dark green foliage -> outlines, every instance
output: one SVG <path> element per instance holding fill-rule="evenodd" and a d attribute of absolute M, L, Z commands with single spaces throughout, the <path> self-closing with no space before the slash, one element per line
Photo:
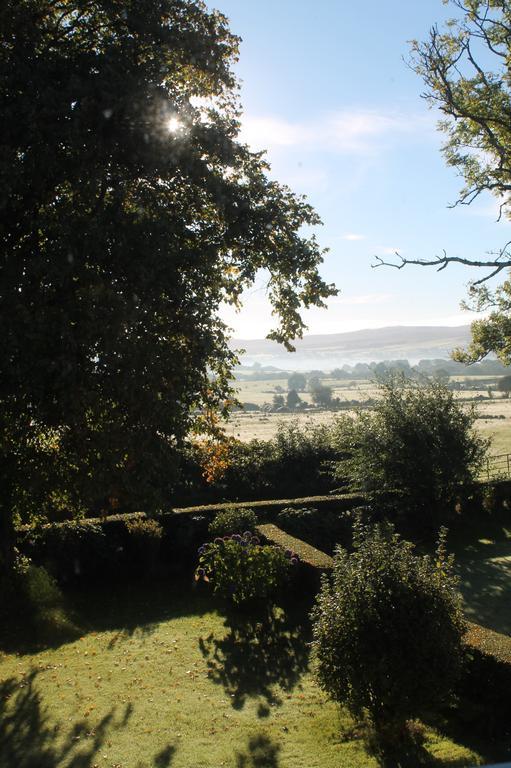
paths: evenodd
<path fill-rule="evenodd" d="M 276 521 L 279 526 L 292 535 L 304 540 L 320 550 L 332 554 L 337 543 L 348 546 L 351 541 L 352 518 L 350 514 L 345 512 L 304 507 L 300 508 L 286 507 L 278 514 Z"/>
<path fill-rule="evenodd" d="M 37 526 L 23 532 L 20 537 L 20 546 L 37 564 L 43 564 L 54 575 L 64 582 L 86 579 L 93 579 L 103 574 L 114 566 L 113 558 L 114 554 L 108 545 L 104 530 L 101 525 L 87 521 L 70 521 L 58 524 Z"/>
<path fill-rule="evenodd" d="M 54 577 L 42 566 L 33 564 L 26 556 L 21 555 L 16 551 L 14 566 L 7 574 L 0 574 L 0 621 L 4 628 L 14 629 L 29 635 L 29 642 L 50 641 L 63 633 L 69 633 L 75 630 L 67 615 L 62 594 Z"/>
<path fill-rule="evenodd" d="M 473 428 L 476 417 L 476 411 L 458 403 L 453 393 L 437 382 L 419 384 L 396 376 L 379 382 L 380 394 L 371 412 L 359 412 L 354 419 L 347 417 L 335 421 L 340 450 L 344 449 L 349 455 L 335 467 L 337 478 L 345 480 L 349 477 L 352 489 L 363 492 L 378 505 L 391 492 L 397 492 L 387 509 L 388 514 L 397 514 L 411 534 L 432 532 L 455 516 L 455 508 L 462 485 L 472 485 L 485 456 L 489 441 L 479 436 Z"/>
<path fill-rule="evenodd" d="M 356 718 L 367 716 L 384 742 L 399 739 L 407 720 L 428 714 L 447 700 L 459 675 L 462 661 L 462 642 L 465 626 L 451 561 L 445 557 L 443 538 L 435 557 L 415 555 L 411 544 L 399 538 L 390 524 L 367 527 L 358 522 L 355 526 L 353 553 L 340 549 L 336 553 L 332 578 L 324 578 L 313 612 L 313 650 L 317 675 L 320 685 L 334 700 L 346 705 Z"/>
<path fill-rule="evenodd" d="M 222 479 L 214 486 L 210 488 L 209 493 L 218 497 L 221 493 L 224 498 L 245 500 L 269 498 L 289 498 L 323 493 L 339 486 L 339 482 L 328 475 L 327 466 L 329 462 L 339 457 L 337 445 L 334 441 L 332 432 L 327 425 L 300 426 L 297 422 L 280 426 L 275 437 L 268 441 L 254 440 L 247 443 L 235 442 L 231 448 L 228 467 Z"/>
<path fill-rule="evenodd" d="M 214 433 L 218 424 L 215 414 L 224 413 L 231 398 L 231 368 L 235 361 L 219 311 L 222 302 L 235 304 L 261 268 L 267 270 L 269 294 L 278 321 L 271 338 L 284 343 L 302 334 L 301 306 L 319 305 L 335 291 L 318 277 L 323 254 L 314 237 L 301 234 L 320 220 L 303 198 L 268 178 L 268 164 L 238 139 L 240 110 L 233 68 L 240 42 L 229 30 L 226 17 L 195 0 L 4 0 L 0 7 L 0 113 L 2 117 L 2 149 L 0 161 L 0 295 L 3 349 L 0 376 L 0 523 L 17 513 L 26 522 L 33 514 L 116 507 L 154 511 L 166 504 L 175 484 L 179 452 L 191 430 Z M 12 552 L 12 526 L 5 527 L 0 546 Z"/>
<path fill-rule="evenodd" d="M 280 548 L 261 544 L 259 538 L 248 532 L 242 536 L 238 534 L 222 538 L 217 537 L 214 541 L 202 545 L 199 549 L 199 564 L 196 571 L 196 578 L 211 584 L 215 593 L 237 605 L 246 604 L 254 601 L 274 599 L 289 577 L 292 566 L 298 563 L 297 556 Z"/>
<path fill-rule="evenodd" d="M 127 522 L 126 527 L 129 535 L 128 540 L 127 555 L 130 561 L 130 570 L 135 572 L 139 571 L 144 574 L 154 571 L 158 562 L 163 531 L 162 527 L 155 519 L 139 518 Z"/>
<path fill-rule="evenodd" d="M 220 537 L 237 533 L 243 533 L 247 531 L 253 533 L 258 522 L 256 513 L 251 508 L 236 507 L 232 507 L 216 514 L 208 529 L 209 533 L 212 537 Z"/>

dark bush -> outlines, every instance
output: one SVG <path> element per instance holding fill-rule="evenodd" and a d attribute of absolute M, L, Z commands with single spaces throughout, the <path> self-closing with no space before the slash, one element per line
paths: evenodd
<path fill-rule="evenodd" d="M 76 630 L 66 614 L 63 595 L 55 580 L 44 567 L 35 565 L 25 556 L 16 551 L 14 566 L 7 576 L 4 570 L 0 587 L 0 620 L 2 627 L 7 627 L 12 631 L 21 631 L 25 640 L 27 631 L 29 634 L 28 641 L 32 643 L 52 639 L 58 634 Z"/>
<path fill-rule="evenodd" d="M 115 564 L 112 562 L 113 554 L 109 549 L 104 531 L 101 525 L 88 521 L 68 521 L 61 523 L 38 526 L 24 530 L 18 537 L 21 549 L 37 563 L 45 566 L 52 575 L 65 582 L 87 579 L 93 579 L 103 574 Z"/>
<path fill-rule="evenodd" d="M 318 679 L 321 686 L 334 700 L 345 705 L 357 719 L 368 717 L 384 753 L 398 749 L 406 739 L 407 721 L 430 713 L 448 700 L 461 671 L 462 661 L 462 639 L 465 629 L 460 598 L 452 571 L 452 562 L 445 558 L 443 540 L 435 558 L 415 556 L 412 544 L 401 540 L 390 524 L 366 527 L 357 521 L 354 527 L 354 552 L 338 549 L 335 557 L 332 579 L 324 578 L 313 613 L 313 651 Z"/>
<path fill-rule="evenodd" d="M 158 564 L 161 542 L 163 534 L 163 528 L 155 519 L 137 518 L 127 522 L 126 527 L 129 535 L 127 546 L 127 555 L 129 562 L 130 571 L 136 575 L 138 573 L 144 575 L 155 571 Z"/>
<path fill-rule="evenodd" d="M 245 531 L 254 532 L 258 521 L 256 513 L 251 508 L 237 507 L 233 507 L 217 513 L 208 528 L 210 536 L 215 537 L 220 537 L 237 533 L 244 533 Z"/>
<path fill-rule="evenodd" d="M 332 477 L 328 468 L 333 461 L 340 459 L 339 442 L 334 439 L 332 429 L 326 425 L 320 425 L 301 427 L 297 422 L 280 426 L 276 436 L 269 441 L 253 440 L 247 443 L 232 441 L 229 447 L 226 467 L 223 475 L 210 484 L 205 481 L 202 468 L 200 447 L 190 446 L 183 460 L 183 477 L 181 489 L 176 492 L 181 504 L 227 500 L 242 500 L 295 497 L 321 494 L 339 487 L 342 483 Z"/>

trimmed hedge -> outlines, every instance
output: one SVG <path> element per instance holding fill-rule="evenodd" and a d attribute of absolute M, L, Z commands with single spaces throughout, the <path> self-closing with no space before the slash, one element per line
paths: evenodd
<path fill-rule="evenodd" d="M 144 512 L 131 512 L 100 518 L 89 518 L 84 520 L 59 522 L 35 526 L 21 526 L 17 531 L 17 545 L 21 553 L 30 557 L 34 563 L 46 567 L 61 583 L 84 583 L 88 580 L 99 580 L 107 576 L 112 579 L 138 575 L 139 567 L 132 556 L 133 548 L 127 523 L 148 519 Z M 195 562 L 197 548 L 209 538 L 208 527 L 216 514 L 232 508 L 232 503 L 173 509 L 154 517 L 163 529 L 159 558 L 160 565 L 173 572 L 192 573 Z M 351 494 L 340 495 L 237 503 L 237 508 L 254 510 L 259 522 L 273 522 L 284 508 L 300 508 L 312 502 L 319 511 L 342 513 L 358 505 L 362 499 L 361 495 Z"/>
<path fill-rule="evenodd" d="M 254 509 L 258 515 L 272 521 L 281 510 L 287 507 L 301 508 L 312 505 L 321 510 L 347 511 L 364 504 L 366 500 L 362 494 L 344 494 L 316 496 L 286 499 L 276 499 L 255 501 L 235 502 L 181 508 L 177 508 L 172 511 L 178 514 L 198 514 L 213 515 L 218 512 L 229 509 L 233 507 Z"/>
<path fill-rule="evenodd" d="M 501 743 L 511 739 L 511 720 L 509 714 L 511 710 L 511 637 L 496 632 L 476 624 L 470 623 L 465 637 L 466 647 L 465 673 L 461 681 L 459 692 L 460 701 L 458 712 L 460 720 L 483 739 Z"/>
<path fill-rule="evenodd" d="M 286 550 L 290 550 L 298 554 L 302 563 L 309 566 L 324 571 L 333 568 L 333 560 L 330 556 L 306 543 L 286 533 L 273 524 L 263 524 L 257 526 L 257 531 L 268 543 L 277 545 Z"/>

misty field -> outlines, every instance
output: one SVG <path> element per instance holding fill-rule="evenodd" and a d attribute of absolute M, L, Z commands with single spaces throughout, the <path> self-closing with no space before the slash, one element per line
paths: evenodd
<path fill-rule="evenodd" d="M 296 421 L 302 425 L 328 424 L 338 413 L 345 414 L 354 412 L 356 405 L 350 402 L 352 406 L 336 412 L 319 408 L 295 413 L 276 413 L 259 411 L 251 412 L 235 412 L 226 426 L 227 433 L 243 441 L 254 439 L 268 440 L 274 436 L 279 425 Z M 456 397 L 475 402 L 479 416 L 475 427 L 485 436 L 493 438 L 490 453 L 494 455 L 511 453 L 511 399 L 503 398 L 500 393 L 495 393 L 492 398 L 489 397 L 485 378 L 480 383 L 480 388 L 456 392 Z M 240 381 L 236 383 L 239 400 L 244 403 L 254 403 L 260 407 L 266 403 L 271 404 L 276 394 L 287 394 L 287 378 L 264 381 Z M 342 401 L 356 401 L 362 403 L 372 398 L 378 397 L 378 390 L 373 381 L 361 380 L 347 382 L 326 378 L 321 382 L 332 387 L 332 395 Z M 300 398 L 308 404 L 312 405 L 309 392 L 299 392 Z M 464 380 L 477 384 L 477 377 L 452 377 L 460 381 Z"/>

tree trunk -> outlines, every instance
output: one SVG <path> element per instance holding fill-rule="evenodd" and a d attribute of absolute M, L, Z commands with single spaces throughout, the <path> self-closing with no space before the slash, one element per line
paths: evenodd
<path fill-rule="evenodd" d="M 10 572 L 14 564 L 15 556 L 15 534 L 13 520 L 12 497 L 12 488 L 13 478 L 11 469 L 15 463 L 11 457 L 4 457 L 1 463 L 0 478 L 0 570 L 6 572 Z"/>

